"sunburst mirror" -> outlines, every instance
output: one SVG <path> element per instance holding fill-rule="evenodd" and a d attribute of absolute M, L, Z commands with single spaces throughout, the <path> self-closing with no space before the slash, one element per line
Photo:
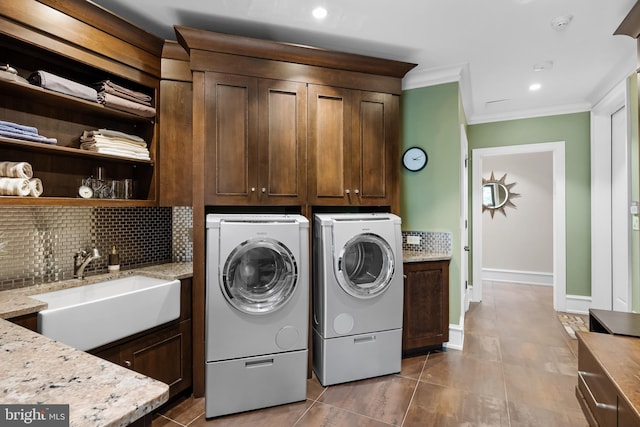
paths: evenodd
<path fill-rule="evenodd" d="M 492 219 L 496 211 L 500 212 L 506 217 L 505 207 L 517 208 L 511 199 L 521 196 L 510 189 L 517 184 L 515 182 L 506 184 L 507 175 L 506 173 L 497 181 L 494 175 L 493 170 L 489 179 L 482 178 L 483 202 L 483 211 L 488 210 Z"/>

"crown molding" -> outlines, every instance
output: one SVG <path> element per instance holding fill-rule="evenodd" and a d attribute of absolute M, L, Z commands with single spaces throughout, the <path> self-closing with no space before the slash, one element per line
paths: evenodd
<path fill-rule="evenodd" d="M 402 84 L 402 89 L 407 90 L 460 81 L 464 69 L 467 68 L 467 64 L 462 64 L 449 67 L 426 69 L 415 69 L 408 72 L 403 79 Z"/>
<path fill-rule="evenodd" d="M 548 107 L 513 111 L 489 114 L 476 114 L 473 105 L 469 68 L 469 64 L 460 64 L 449 67 L 426 69 L 415 69 L 407 73 L 402 82 L 402 90 L 407 90 L 455 82 L 459 83 L 460 94 L 467 124 L 471 125 L 476 124 L 568 114 L 580 113 L 589 111 L 610 92 L 613 87 L 636 72 L 637 63 L 633 56 L 622 60 L 589 94 L 586 101 L 578 103 L 558 105 Z"/>
<path fill-rule="evenodd" d="M 584 102 L 582 103 L 560 105 L 536 109 L 522 110 L 513 111 L 506 113 L 502 113 L 479 115 L 474 115 L 467 120 L 469 125 L 493 122 L 505 121 L 540 117 L 578 113 L 590 111 L 592 105 L 588 102 Z"/>

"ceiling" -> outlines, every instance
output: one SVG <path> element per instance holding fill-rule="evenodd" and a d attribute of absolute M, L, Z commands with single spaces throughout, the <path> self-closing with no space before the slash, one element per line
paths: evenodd
<path fill-rule="evenodd" d="M 468 123 L 476 123 L 553 114 L 587 111 L 615 85 L 634 72 L 636 67 L 636 41 L 630 37 L 613 34 L 636 0 L 179 0 L 92 0 L 98 4 L 162 38 L 176 40 L 173 24 L 270 40 L 300 44 L 409 62 L 419 64 L 404 78 L 403 87 L 407 89 L 459 80 Z M 325 20 L 313 19 L 311 11 L 318 4 L 329 10 Z M 561 32 L 551 27 L 551 21 L 573 17 Z M 532 83 L 542 84 L 534 93 L 528 89 Z M 534 66 L 547 63 L 542 71 L 535 71 Z"/>

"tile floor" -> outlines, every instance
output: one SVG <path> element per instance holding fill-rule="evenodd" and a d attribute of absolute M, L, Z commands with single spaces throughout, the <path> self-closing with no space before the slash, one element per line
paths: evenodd
<path fill-rule="evenodd" d="M 574 387 L 577 381 L 577 342 L 568 336 L 552 307 L 552 287 L 488 283 L 484 287 L 484 301 L 472 304 L 466 314 L 464 351 L 451 350 L 405 359 L 400 374 L 359 381 L 323 388 L 315 378 L 308 380 L 307 401 L 206 420 L 204 416 L 204 399 L 185 398 L 160 410 L 153 420 L 153 427 L 202 426 L 243 426 L 280 427 L 333 426 L 337 427 L 428 426 L 526 426 L 537 427 L 588 426 L 574 395 Z"/>

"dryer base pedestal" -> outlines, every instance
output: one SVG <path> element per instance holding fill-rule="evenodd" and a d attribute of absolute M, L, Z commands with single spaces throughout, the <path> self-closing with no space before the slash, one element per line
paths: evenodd
<path fill-rule="evenodd" d="M 205 417 L 208 418 L 306 400 L 308 349 L 290 352 L 216 362 L 207 362 L 205 368 L 206 381 L 205 398 Z"/>
<path fill-rule="evenodd" d="M 397 373 L 401 371 L 402 345 L 402 328 L 392 330 L 327 339 L 323 339 L 317 331 L 313 330 L 313 369 L 320 383 L 324 386 Z"/>

